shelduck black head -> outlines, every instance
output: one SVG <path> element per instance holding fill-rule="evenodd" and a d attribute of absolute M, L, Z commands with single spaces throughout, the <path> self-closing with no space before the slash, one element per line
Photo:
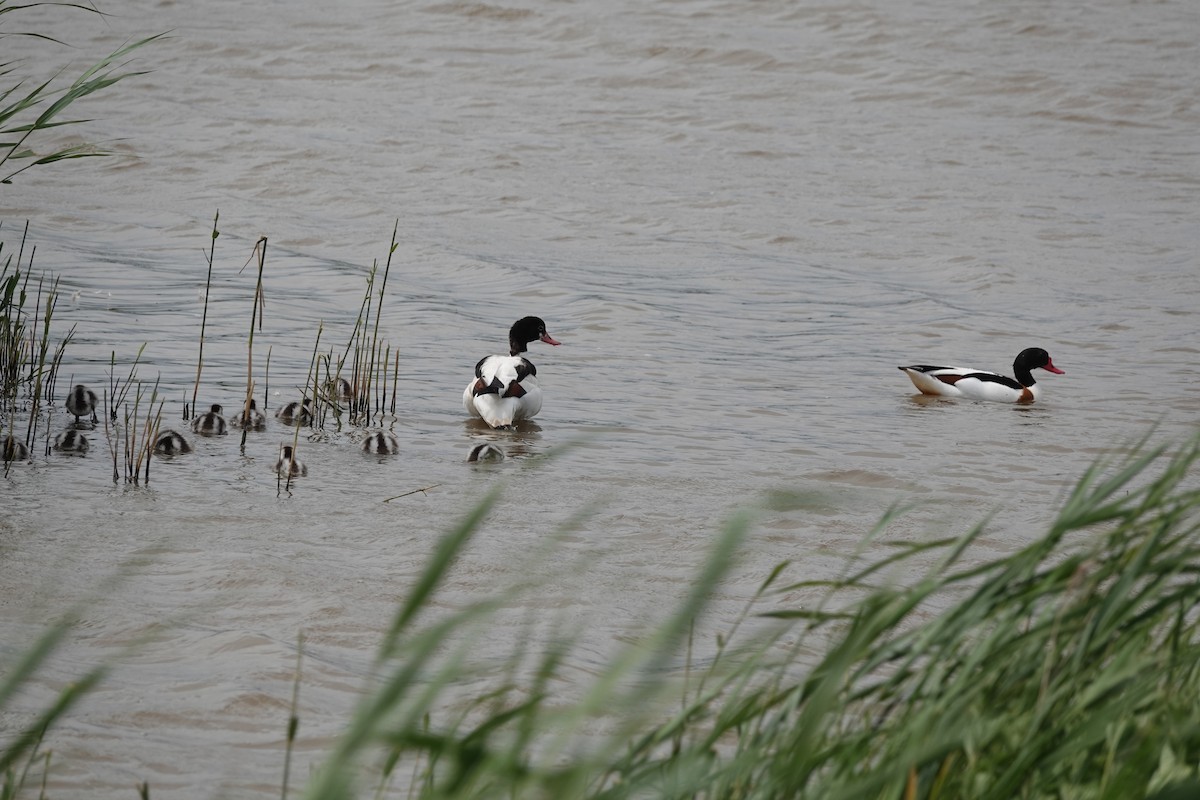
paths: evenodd
<path fill-rule="evenodd" d="M 562 344 L 555 340 L 547 333 L 546 326 L 543 320 L 534 316 L 528 316 L 517 321 L 510 330 L 510 355 L 514 356 L 527 351 L 527 344 L 536 341 L 540 341 L 555 346 Z"/>

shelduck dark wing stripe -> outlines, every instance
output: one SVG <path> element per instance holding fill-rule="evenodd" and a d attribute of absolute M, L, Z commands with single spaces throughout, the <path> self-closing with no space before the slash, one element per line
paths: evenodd
<path fill-rule="evenodd" d="M 925 373 L 946 369 L 952 369 L 951 367 L 928 365 L 913 365 L 909 366 L 903 366 L 898 368 L 905 371 L 910 370 Z"/>
<path fill-rule="evenodd" d="M 475 376 L 478 378 L 482 378 L 482 368 L 483 364 L 487 361 L 490 356 L 485 356 L 478 361 L 475 367 Z"/>
<path fill-rule="evenodd" d="M 530 375 L 535 376 L 537 374 L 535 365 L 527 359 L 522 358 L 520 363 L 516 366 L 517 378 L 518 381 L 524 380 L 525 377 Z"/>
<path fill-rule="evenodd" d="M 961 377 L 968 377 L 987 382 L 993 382 L 1020 391 L 1025 388 L 1017 381 L 1009 377 L 993 373 L 981 372 L 971 373 Z"/>
<path fill-rule="evenodd" d="M 933 376 L 938 380 L 949 385 L 953 385 L 961 379 L 966 376 L 955 373 L 948 373 L 950 374 L 938 375 Z"/>
<path fill-rule="evenodd" d="M 472 395 L 477 396 L 490 393 L 497 394 L 504 387 L 498 378 L 493 378 L 490 384 L 484 382 L 482 378 L 478 378 L 472 388 Z"/>
<path fill-rule="evenodd" d="M 509 386 L 502 396 L 507 398 L 510 397 L 520 398 L 526 395 L 526 390 L 521 385 L 517 379 L 509 383 Z"/>

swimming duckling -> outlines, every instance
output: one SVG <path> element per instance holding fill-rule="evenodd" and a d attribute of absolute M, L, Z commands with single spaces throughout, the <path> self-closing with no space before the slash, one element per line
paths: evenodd
<path fill-rule="evenodd" d="M 78 423 L 81 417 L 91 415 L 93 424 L 99 423 L 95 410 L 98 404 L 98 396 L 84 385 L 80 384 L 74 386 L 66 398 L 65 406 L 69 412 L 75 416 L 75 422 Z"/>
<path fill-rule="evenodd" d="M 25 460 L 28 456 L 28 449 L 22 441 L 16 439 L 10 435 L 7 435 L 0 446 L 0 457 L 6 462 Z"/>
<path fill-rule="evenodd" d="M 506 458 L 504 451 L 496 445 L 489 443 L 486 443 L 474 446 L 468 456 L 467 461 L 471 463 L 488 462 L 499 462 Z"/>
<path fill-rule="evenodd" d="M 173 430 L 166 430 L 159 434 L 155 442 L 154 448 L 154 452 L 161 455 L 172 455 L 188 453 L 193 449 L 189 442 L 179 433 Z"/>
<path fill-rule="evenodd" d="M 235 427 L 245 428 L 251 430 L 261 430 L 265 429 L 265 416 L 257 409 L 255 400 L 252 397 L 249 401 L 249 408 L 241 411 L 230 419 L 229 423 Z"/>
<path fill-rule="evenodd" d="M 397 438 L 393 433 L 382 431 L 370 434 L 362 445 L 362 449 L 365 453 L 394 455 L 399 453 L 399 443 Z"/>
<path fill-rule="evenodd" d="M 79 431 L 73 430 L 66 430 L 58 435 L 55 440 L 54 449 L 64 452 L 84 454 L 89 450 L 89 442 Z"/>
<path fill-rule="evenodd" d="M 192 428 L 194 432 L 204 436 L 226 435 L 227 431 L 227 423 L 222 415 L 222 406 L 213 403 L 209 412 L 200 415 L 192 421 Z"/>
<path fill-rule="evenodd" d="M 311 403 L 311 398 L 306 398 L 301 402 L 291 402 L 284 406 L 276 412 L 276 417 L 283 423 L 287 425 L 310 425 L 312 420 Z"/>
<path fill-rule="evenodd" d="M 282 445 L 280 451 L 280 455 L 276 463 L 275 468 L 276 472 L 283 476 L 288 477 L 304 476 L 307 475 L 307 468 L 304 463 L 295 457 L 292 445 Z"/>
<path fill-rule="evenodd" d="M 350 403 L 353 397 L 352 389 L 348 379 L 339 377 L 330 381 L 328 389 L 335 399 L 341 404 L 346 405 Z"/>

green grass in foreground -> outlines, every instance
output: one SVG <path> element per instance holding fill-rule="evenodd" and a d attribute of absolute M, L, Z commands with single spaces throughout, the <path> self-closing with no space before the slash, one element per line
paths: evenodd
<path fill-rule="evenodd" d="M 759 600 L 778 603 L 778 592 L 820 589 L 827 598 L 821 610 L 770 611 L 781 627 L 771 636 L 732 636 L 703 673 L 679 675 L 667 668 L 690 653 L 691 630 L 741 543 L 752 515 L 737 515 L 719 537 L 691 591 L 653 633 L 628 646 L 569 700 L 555 694 L 571 647 L 567 635 L 536 653 L 526 644 L 516 643 L 507 675 L 471 703 L 453 697 L 454 686 L 478 675 L 468 666 L 475 643 L 488 635 L 488 617 L 507 602 L 504 594 L 439 617 L 429 610 L 434 593 L 497 499 L 491 494 L 444 538 L 384 637 L 373 678 L 339 742 L 302 792 L 308 798 L 344 798 L 367 795 L 436 798 L 1157 798 L 1200 797 L 1200 749 L 1200 637 L 1197 625 L 1200 493 L 1193 478 L 1200 440 L 1171 453 L 1143 448 L 1119 464 L 1095 466 L 1083 476 L 1046 534 L 1012 555 L 981 563 L 970 551 L 979 531 L 925 544 L 873 542 L 871 551 L 894 554 L 863 566 L 854 561 L 839 581 L 785 586 L 783 565 L 765 579 Z M 52 724 L 103 672 L 85 674 L 26 735 L 10 740 L 0 762 L 6 776 L 0 799 L 16 795 L 35 756 L 40 726 Z M 64 628 L 59 626 L 0 678 L 0 707 L 49 654 Z"/>

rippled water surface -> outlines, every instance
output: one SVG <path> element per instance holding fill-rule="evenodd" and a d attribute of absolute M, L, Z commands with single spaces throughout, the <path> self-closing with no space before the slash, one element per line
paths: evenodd
<path fill-rule="evenodd" d="M 57 7 L 26 11 L 21 28 L 49 32 L 74 49 L 8 37 L 26 73 L 44 76 L 70 58 L 83 65 L 135 38 L 170 30 L 170 40 L 139 50 L 131 67 L 151 70 L 82 105 L 87 135 L 118 155 L 28 170 L 0 189 L 0 241 L 13 253 L 28 219 L 35 266 L 62 279 L 56 329 L 76 328 L 59 381 L 107 386 L 113 358 L 122 377 L 144 342 L 138 376 L 159 383 L 173 425 L 191 394 L 213 217 L 220 212 L 200 402 L 234 405 L 245 383 L 256 239 L 268 236 L 265 321 L 253 357 L 273 408 L 299 394 L 314 347 L 346 347 L 372 262 L 385 263 L 393 226 L 399 226 L 379 332 L 399 353 L 398 458 L 364 457 L 349 426 L 300 438 L 310 474 L 281 496 L 271 468 L 285 429 L 200 441 L 194 456 L 154 462 L 149 487 L 114 485 L 103 429 L 85 458 L 42 453 L 11 469 L 0 488 L 0 642 L 9 658 L 60 612 L 83 603 L 83 625 L 0 730 L 23 724 L 54 688 L 105 656 L 121 666 L 50 738 L 60 793 L 126 797 L 144 779 L 157 797 L 277 796 L 298 633 L 305 632 L 300 758 L 316 761 L 346 718 L 392 614 L 438 537 L 499 481 L 504 495 L 451 577 L 438 607 L 458 607 L 518 580 L 533 561 L 554 578 L 497 618 L 492 657 L 502 660 L 529 613 L 548 610 L 585 633 L 567 672 L 584 681 L 616 647 L 680 597 L 724 518 L 773 489 L 799 490 L 802 501 L 763 514 L 697 645 L 701 658 L 775 564 L 790 559 L 793 578 L 826 577 L 890 506 L 916 502 L 891 531 L 912 540 L 959 531 L 994 512 L 979 555 L 1009 552 L 1043 529 L 1070 485 L 1094 459 L 1147 433 L 1164 442 L 1192 435 L 1199 410 L 1200 19 L 1189 2 L 904 2 L 810 5 L 784 1 L 256 3 L 213 3 L 125 2 L 106 19 Z M 509 324 L 539 314 L 562 347 L 531 346 L 547 400 L 535 425 L 496 434 L 466 423 L 459 398 L 479 356 L 503 349 Z M 1019 407 L 917 397 L 897 364 L 956 363 L 1005 372 L 1025 346 L 1045 346 L 1066 375 L 1044 375 L 1042 403 Z M 488 468 L 464 463 L 470 446 L 491 439 L 511 457 Z M 591 504 L 599 510 L 566 533 L 549 566 L 536 561 L 547 539 Z M 577 443 L 547 464 L 532 457 Z"/>

